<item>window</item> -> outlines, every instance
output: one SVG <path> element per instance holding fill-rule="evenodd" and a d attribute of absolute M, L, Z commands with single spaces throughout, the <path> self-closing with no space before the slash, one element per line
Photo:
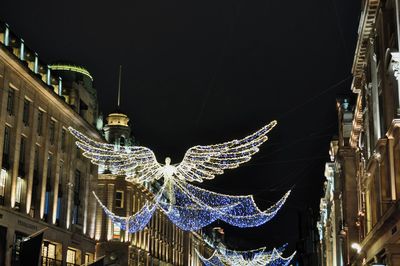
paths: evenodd
<path fill-rule="evenodd" d="M 21 199 L 23 183 L 23 179 L 21 177 L 17 177 L 16 193 L 15 198 L 16 205 L 18 208 L 21 202 Z"/>
<path fill-rule="evenodd" d="M 10 148 L 10 136 L 11 128 L 7 126 L 5 126 L 4 137 L 3 154 L 3 163 L 2 161 L 3 167 L 4 167 L 8 169 L 9 167 Z"/>
<path fill-rule="evenodd" d="M 59 170 L 59 182 L 58 184 L 60 188 L 61 188 L 63 180 L 64 172 L 64 162 L 62 161 L 60 161 Z M 60 189 L 59 192 L 60 194 Z"/>
<path fill-rule="evenodd" d="M 124 136 L 121 136 L 119 141 L 120 145 L 121 146 L 125 146 L 126 145 L 126 141 Z"/>
<path fill-rule="evenodd" d="M 59 225 L 61 215 L 62 205 L 62 199 L 63 193 L 62 188 L 63 172 L 64 170 L 63 161 L 60 161 L 59 177 L 58 190 L 57 206 L 56 215 L 56 224 Z"/>
<path fill-rule="evenodd" d="M 14 241 L 12 253 L 12 265 L 20 265 L 20 244 L 24 239 L 27 235 L 23 233 L 16 231 L 14 237 Z"/>
<path fill-rule="evenodd" d="M 67 256 L 66 259 L 67 265 L 75 265 L 77 261 L 76 255 L 76 251 L 72 249 L 68 248 L 67 252 Z"/>
<path fill-rule="evenodd" d="M 90 265 L 88 264 L 93 262 L 93 256 L 94 258 L 93 254 L 89 253 L 86 253 L 85 256 L 85 265 Z"/>
<path fill-rule="evenodd" d="M 55 140 L 55 121 L 53 120 L 50 121 L 49 130 L 49 134 L 50 144 L 53 145 Z"/>
<path fill-rule="evenodd" d="M 123 208 L 124 194 L 124 192 L 122 191 L 116 191 L 115 198 L 115 207 L 118 208 Z"/>
<path fill-rule="evenodd" d="M 50 191 L 46 191 L 45 195 L 45 199 L 44 214 L 44 219 L 46 222 L 48 217 L 50 205 Z"/>
<path fill-rule="evenodd" d="M 51 243 L 47 241 L 43 241 L 42 248 L 42 265 L 55 265 L 56 255 L 56 245 Z"/>
<path fill-rule="evenodd" d="M 39 110 L 37 120 L 37 135 L 40 136 L 42 135 L 43 119 L 43 111 Z"/>
<path fill-rule="evenodd" d="M 56 224 L 59 225 L 60 218 L 61 216 L 61 209 L 62 201 L 62 197 L 58 197 L 57 202 L 56 220 Z"/>
<path fill-rule="evenodd" d="M 61 151 L 64 152 L 65 152 L 66 144 L 66 129 L 64 128 L 62 128 L 61 141 Z"/>
<path fill-rule="evenodd" d="M 6 181 L 8 177 L 8 173 L 7 170 L 3 169 L 1 169 L 0 172 L 0 205 L 4 205 L 5 189 L 6 185 Z"/>
<path fill-rule="evenodd" d="M 29 126 L 29 122 L 30 106 L 30 101 L 26 99 L 24 100 L 23 111 L 23 123 L 25 126 Z"/>
<path fill-rule="evenodd" d="M 51 153 L 48 154 L 48 159 L 46 184 L 45 203 L 44 216 L 44 220 L 47 221 L 50 209 L 50 201 L 51 185 L 52 167 L 52 162 L 53 158 Z"/>
<path fill-rule="evenodd" d="M 52 176 L 52 162 L 53 158 L 51 153 L 48 154 L 47 175 L 47 185 L 50 186 L 50 184 Z M 48 190 L 50 191 L 50 187 Z"/>
<path fill-rule="evenodd" d="M 20 150 L 19 167 L 19 174 L 21 175 L 25 175 L 24 171 L 25 163 L 25 157 L 26 151 L 25 153 L 26 147 L 26 138 L 22 136 L 21 139 L 20 146 Z"/>
<path fill-rule="evenodd" d="M 80 198 L 80 190 L 81 174 L 79 170 L 76 170 L 75 173 L 74 193 L 74 202 L 72 222 L 74 224 L 79 224 L 79 216 Z"/>
<path fill-rule="evenodd" d="M 121 232 L 121 231 L 120 227 L 115 224 L 113 224 L 113 235 L 112 239 L 119 240 L 120 240 Z"/>
<path fill-rule="evenodd" d="M 35 145 L 34 158 L 34 172 L 38 172 L 39 170 L 39 166 L 40 156 L 39 151 L 40 147 L 37 145 Z"/>
<path fill-rule="evenodd" d="M 39 182 L 39 169 L 40 155 L 39 151 L 40 147 L 37 145 L 35 145 L 34 157 L 33 176 L 32 192 L 31 203 L 31 214 L 32 218 L 34 216 L 35 206 L 36 206 L 37 194 L 38 189 L 37 189 Z"/>
<path fill-rule="evenodd" d="M 7 113 L 10 115 L 14 115 L 14 108 L 15 94 L 15 90 L 11 88 L 10 88 L 8 92 L 7 105 Z"/>

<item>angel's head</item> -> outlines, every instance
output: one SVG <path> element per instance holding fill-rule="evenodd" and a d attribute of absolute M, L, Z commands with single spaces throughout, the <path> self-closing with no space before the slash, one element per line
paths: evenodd
<path fill-rule="evenodd" d="M 170 157 L 166 157 L 165 159 L 165 163 L 166 165 L 170 165 L 171 159 Z"/>

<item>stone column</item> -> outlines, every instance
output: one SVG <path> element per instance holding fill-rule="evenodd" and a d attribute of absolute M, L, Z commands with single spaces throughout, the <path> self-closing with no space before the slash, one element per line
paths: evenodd
<path fill-rule="evenodd" d="M 381 130 L 380 111 L 379 106 L 379 97 L 378 84 L 377 67 L 376 56 L 373 52 L 373 50 L 372 48 L 369 56 L 370 56 L 371 80 L 371 85 L 370 83 L 371 88 L 372 104 L 372 113 L 374 124 L 373 122 L 374 132 L 374 143 L 378 142 L 377 141 L 381 136 L 382 135 Z M 370 40 L 371 44 L 371 46 L 373 49 L 374 44 L 373 39 Z"/>

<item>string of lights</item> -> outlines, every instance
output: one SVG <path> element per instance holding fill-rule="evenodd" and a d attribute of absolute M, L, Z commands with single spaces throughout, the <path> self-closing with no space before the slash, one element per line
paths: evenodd
<path fill-rule="evenodd" d="M 113 174 L 122 175 L 126 175 L 127 180 L 140 183 L 153 181 L 163 177 L 170 178 L 172 177 L 190 182 L 203 182 L 204 179 L 213 179 L 216 175 L 223 174 L 224 170 L 236 168 L 241 164 L 250 160 L 252 155 L 260 151 L 258 147 L 268 139 L 267 133 L 275 127 L 278 122 L 273 121 L 254 133 L 242 139 L 229 141 L 224 143 L 205 146 L 198 145 L 188 149 L 182 161 L 176 165 L 171 165 L 169 156 L 165 160 L 165 164 L 158 163 L 153 151 L 148 148 L 140 146 L 121 146 L 95 141 L 70 126 L 69 131 L 77 139 L 76 144 L 83 152 L 83 156 L 89 158 L 92 163 L 110 170 Z M 138 171 L 134 170 L 138 167 Z"/>
<path fill-rule="evenodd" d="M 287 245 L 286 244 L 279 248 L 275 248 L 270 251 L 266 251 L 266 247 L 259 248 L 259 249 L 243 251 L 239 251 L 227 249 L 221 242 L 209 258 L 206 258 L 200 254 L 197 250 L 195 250 L 200 259 L 205 266 L 285 266 L 289 265 L 291 261 L 296 253 L 296 251 L 288 257 L 283 257 L 282 255 Z"/>
<path fill-rule="evenodd" d="M 242 139 L 229 141 L 224 143 L 205 146 L 194 146 L 187 151 L 181 163 L 175 166 L 170 164 L 170 158 L 165 158 L 165 165 L 159 164 L 153 152 L 149 148 L 138 146 L 120 146 L 98 142 L 89 138 L 80 132 L 70 127 L 70 131 L 77 139 L 76 144 L 83 151 L 83 155 L 102 168 L 110 170 L 113 174 L 126 175 L 126 181 L 151 184 L 157 180 L 163 178 L 163 184 L 152 202 L 147 202 L 140 211 L 131 216 L 125 217 L 117 216 L 96 198 L 107 215 L 116 224 L 122 229 L 132 233 L 143 229 L 149 221 L 157 206 L 166 214 L 171 221 L 183 230 L 197 230 L 217 220 L 221 220 L 237 227 L 255 227 L 265 223 L 272 219 L 284 204 L 290 194 L 290 190 L 277 202 L 265 211 L 261 211 L 257 206 L 252 196 L 232 196 L 209 191 L 187 183 L 195 181 L 201 182 L 205 179 L 212 179 L 218 174 L 222 174 L 225 169 L 236 168 L 241 164 L 250 160 L 252 155 L 259 151 L 258 147 L 268 139 L 266 135 L 278 122 L 272 121 L 261 129 Z"/>
<path fill-rule="evenodd" d="M 107 216 L 117 225 L 122 229 L 133 233 L 143 229 L 149 221 L 154 212 L 156 207 L 160 208 L 173 223 L 183 230 L 192 231 L 200 229 L 217 220 L 221 220 L 232 225 L 239 227 L 253 227 L 258 226 L 272 219 L 284 204 L 290 192 L 286 193 L 278 202 L 265 211 L 260 211 L 255 204 L 252 196 L 231 196 L 208 191 L 186 183 L 177 181 L 169 181 L 174 182 L 171 186 L 172 190 L 173 200 L 166 188 L 168 182 L 162 186 L 152 202 L 147 202 L 136 214 L 126 217 L 117 216 L 102 203 L 99 198 L 95 195 L 97 200 Z"/>
<path fill-rule="evenodd" d="M 275 204 L 265 211 L 259 210 L 254 201 L 253 196 L 232 196 L 213 192 L 179 181 L 175 180 L 173 187 L 175 196 L 174 200 L 174 204 L 167 202 L 160 202 L 159 205 L 165 213 L 176 225 L 184 230 L 197 230 L 219 219 L 229 224 L 239 227 L 255 227 L 265 223 L 273 218 L 286 201 L 290 194 L 290 190 Z"/>
<path fill-rule="evenodd" d="M 104 205 L 98 197 L 94 191 L 93 192 L 94 195 L 99 204 L 104 211 L 106 215 L 110 218 L 113 224 L 130 233 L 134 233 L 143 230 L 149 222 L 155 211 L 157 206 L 155 202 L 158 202 L 163 192 L 163 186 L 158 193 L 154 196 L 154 202 L 149 202 L 151 201 L 146 202 L 142 208 L 136 213 L 132 215 L 125 217 L 119 216 L 115 214 Z"/>

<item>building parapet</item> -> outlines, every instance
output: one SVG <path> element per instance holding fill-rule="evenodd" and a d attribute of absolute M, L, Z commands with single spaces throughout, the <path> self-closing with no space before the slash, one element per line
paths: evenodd
<path fill-rule="evenodd" d="M 361 92 L 362 80 L 365 65 L 367 60 L 367 55 L 368 43 L 372 33 L 373 33 L 376 19 L 378 12 L 378 8 L 381 0 L 366 0 L 361 14 L 358 32 L 359 35 L 358 40 L 356 47 L 355 55 L 352 69 L 353 77 L 352 92 L 357 93 Z"/>

